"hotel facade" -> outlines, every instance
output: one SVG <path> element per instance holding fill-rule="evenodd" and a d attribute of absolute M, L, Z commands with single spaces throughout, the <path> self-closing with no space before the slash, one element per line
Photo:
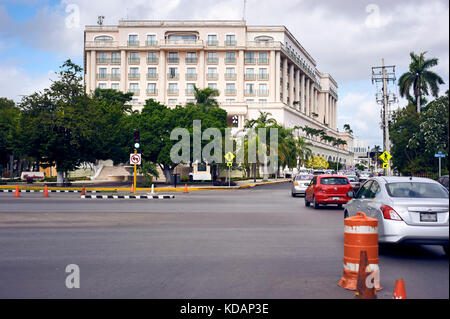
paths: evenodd
<path fill-rule="evenodd" d="M 258 118 L 260 112 L 268 112 L 278 123 L 290 128 L 305 125 L 326 131 L 328 135 L 347 140 L 347 145 L 337 148 L 316 138 L 308 138 L 314 154 L 323 156 L 328 160 L 338 161 L 353 166 L 353 136 L 345 132 L 338 132 L 337 119 L 338 85 L 331 75 L 318 70 L 316 61 L 284 26 L 251 26 L 242 21 L 174 21 L 120 20 L 117 26 L 105 25 L 86 26 L 84 34 L 84 64 L 86 89 L 88 93 L 99 87 L 134 93 L 132 103 L 134 109 L 141 109 L 147 99 L 151 98 L 169 106 L 181 105 L 194 101 L 194 86 L 201 88 L 209 87 L 217 89 L 221 94 L 217 97 L 220 107 L 228 111 L 228 125 L 242 131 L 246 120 Z"/>

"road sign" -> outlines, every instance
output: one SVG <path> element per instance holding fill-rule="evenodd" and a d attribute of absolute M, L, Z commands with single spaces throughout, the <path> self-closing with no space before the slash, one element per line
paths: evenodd
<path fill-rule="evenodd" d="M 386 150 L 379 158 L 384 162 L 388 162 L 392 157 Z"/>
<path fill-rule="evenodd" d="M 231 152 L 229 152 L 224 156 L 227 161 L 228 162 L 232 162 L 235 157 L 233 153 Z"/>
<path fill-rule="evenodd" d="M 436 158 L 444 158 L 447 156 L 440 151 L 438 153 L 434 155 Z"/>
<path fill-rule="evenodd" d="M 132 153 L 131 155 L 130 153 L 130 164 L 135 165 L 141 165 L 141 154 L 136 154 Z"/>
<path fill-rule="evenodd" d="M 390 163 L 386 162 L 384 163 L 383 164 L 383 169 L 388 169 L 389 168 L 389 164 Z"/>

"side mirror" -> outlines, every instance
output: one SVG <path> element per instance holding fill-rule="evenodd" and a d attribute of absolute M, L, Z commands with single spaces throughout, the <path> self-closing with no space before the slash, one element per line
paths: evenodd
<path fill-rule="evenodd" d="M 347 197 L 352 198 L 354 198 L 354 192 L 352 191 L 348 191 L 347 193 Z"/>

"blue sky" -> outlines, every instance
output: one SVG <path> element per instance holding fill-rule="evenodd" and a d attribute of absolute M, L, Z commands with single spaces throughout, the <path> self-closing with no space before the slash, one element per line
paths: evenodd
<path fill-rule="evenodd" d="M 397 78 L 406 70 L 409 63 L 409 52 L 429 51 L 427 56 L 440 58 L 440 65 L 434 69 L 447 82 L 441 89 L 441 93 L 448 89 L 449 49 L 449 5 L 447 0 L 380 0 L 375 2 L 359 0 L 280 0 L 276 1 L 262 0 L 247 0 L 246 24 L 285 25 L 316 60 L 320 71 L 331 74 L 339 84 L 338 124 L 341 131 L 344 123 L 350 123 L 356 137 L 366 140 L 369 145 L 382 145 L 382 135 L 378 124 L 380 108 L 375 102 L 376 87 L 371 83 L 371 67 L 380 64 L 382 56 L 388 64 L 397 65 Z M 105 24 L 116 24 L 120 18 L 141 19 L 241 19 L 243 14 L 243 0 L 131 0 L 127 1 L 111 0 L 0 0 L 0 90 L 0 95 L 19 101 L 20 96 L 47 87 L 50 78 L 67 57 L 82 66 L 84 24 L 96 24 L 96 16 L 101 14 L 106 17 Z M 67 21 L 75 15 L 77 19 Z M 400 106 L 404 106 L 404 101 L 400 101 Z"/>

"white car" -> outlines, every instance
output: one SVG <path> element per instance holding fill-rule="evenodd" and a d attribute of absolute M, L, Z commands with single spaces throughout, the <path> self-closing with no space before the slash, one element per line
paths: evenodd
<path fill-rule="evenodd" d="M 314 175 L 310 174 L 299 174 L 294 178 L 291 189 L 291 193 L 292 197 L 295 197 L 300 194 L 301 195 L 305 195 L 306 190 L 310 183 Z"/>

